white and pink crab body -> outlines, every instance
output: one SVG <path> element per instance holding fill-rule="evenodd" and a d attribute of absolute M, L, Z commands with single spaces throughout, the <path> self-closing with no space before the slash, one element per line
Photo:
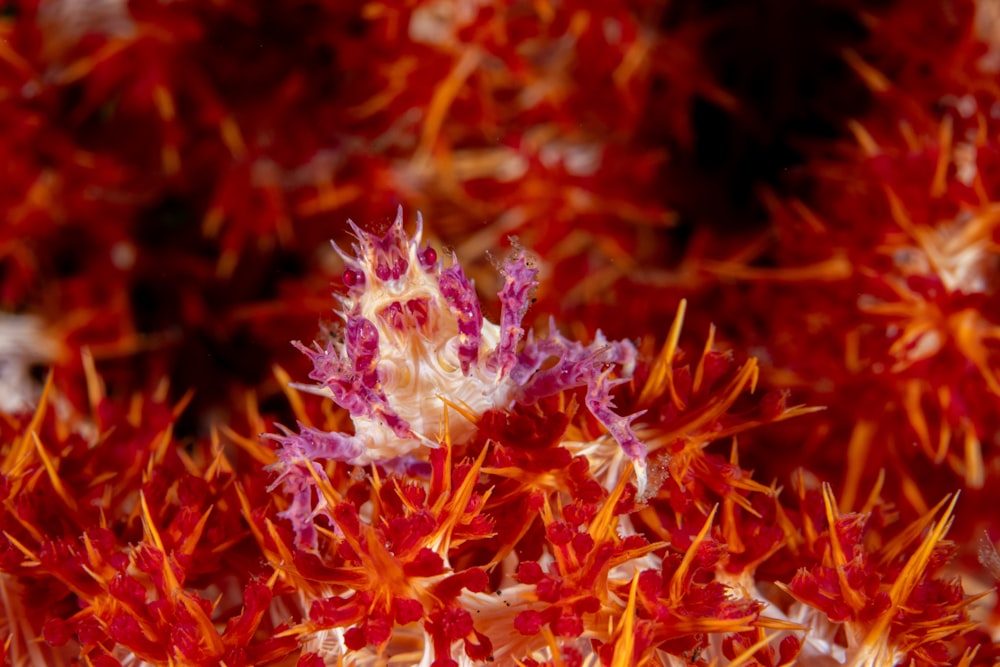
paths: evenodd
<path fill-rule="evenodd" d="M 300 425 L 299 433 L 288 432 L 279 438 L 280 477 L 299 500 L 287 511 L 294 524 L 307 507 L 311 475 L 303 466 L 304 461 L 333 460 L 360 465 L 423 458 L 421 454 L 447 440 L 456 442 L 474 432 L 476 418 L 489 410 L 509 408 L 515 402 L 528 403 L 573 387 L 587 387 L 585 404 L 633 460 L 640 489 L 645 486 L 645 448 L 632 431 L 631 423 L 638 415 L 625 417 L 614 413 L 610 393 L 617 381 L 608 377 L 615 366 L 626 379 L 634 367 L 636 348 L 627 341 L 609 342 L 599 333 L 589 346 L 561 337 L 552 322 L 548 336 L 537 339 L 521 327 L 538 274 L 518 247 L 501 266 L 505 282 L 499 293 L 501 312 L 499 325 L 484 320 L 475 290 L 454 257 L 447 268 L 432 247 L 422 245 L 422 222 L 419 216 L 413 236 L 404 231 L 402 209 L 385 235 L 379 238 L 350 223 L 357 238 L 352 255 L 334 246 L 347 265 L 343 278 L 347 290 L 339 313 L 345 326 L 324 345 L 297 346 L 313 360 L 311 378 L 319 384 L 299 387 L 328 396 L 351 414 L 355 434 L 327 432 Z"/>
<path fill-rule="evenodd" d="M 484 320 L 474 288 L 455 261 L 445 269 L 432 247 L 421 248 L 422 224 L 419 218 L 413 238 L 404 233 L 401 214 L 384 237 L 378 238 L 353 226 L 358 241 L 351 256 L 337 248 L 347 266 L 343 278 L 348 291 L 342 299 L 343 338 L 305 351 L 314 361 L 313 377 L 321 385 L 299 387 L 327 395 L 350 412 L 355 429 L 353 438 L 336 434 L 344 447 L 343 456 L 330 456 L 357 465 L 397 458 L 443 441 L 445 427 L 450 438 L 461 439 L 475 428 L 469 417 L 511 403 L 518 387 L 509 376 L 514 350 L 522 334 L 519 324 L 525 306 L 518 307 L 517 321 L 503 334 L 499 326 Z M 525 265 L 518 279 L 511 281 L 525 305 L 534 272 Z"/>

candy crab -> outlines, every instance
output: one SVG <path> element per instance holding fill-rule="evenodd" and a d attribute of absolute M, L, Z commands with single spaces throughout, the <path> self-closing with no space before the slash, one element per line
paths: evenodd
<path fill-rule="evenodd" d="M 548 335 L 536 336 L 521 327 L 538 275 L 524 251 L 517 246 L 501 267 L 504 283 L 498 295 L 502 307 L 499 325 L 485 320 L 473 285 L 453 255 L 447 268 L 432 247 L 422 245 L 422 221 L 419 214 L 413 236 L 406 235 L 401 208 L 389 230 L 380 238 L 350 223 L 357 239 L 351 254 L 333 245 L 347 265 L 342 278 L 346 289 L 339 314 L 345 324 L 324 342 L 298 346 L 315 365 L 310 377 L 319 384 L 297 387 L 329 397 L 350 413 L 355 434 L 324 431 L 300 424 L 299 434 L 287 430 L 281 438 L 282 479 L 297 489 L 303 502 L 311 484 L 304 461 L 333 460 L 359 465 L 378 463 L 401 465 L 426 458 L 425 453 L 446 440 L 457 441 L 475 432 L 477 418 L 489 410 L 507 410 L 516 403 L 528 404 L 565 390 L 586 387 L 585 404 L 595 419 L 603 425 L 633 463 L 641 492 L 646 485 L 645 448 L 630 427 L 636 415 L 622 416 L 614 412 L 611 391 L 618 383 L 625 382 L 634 369 L 636 349 L 629 341 L 607 341 L 600 332 L 588 346 L 563 337 L 551 321 Z"/>

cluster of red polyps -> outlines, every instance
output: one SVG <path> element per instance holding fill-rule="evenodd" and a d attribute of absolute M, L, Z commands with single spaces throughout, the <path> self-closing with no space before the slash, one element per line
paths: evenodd
<path fill-rule="evenodd" d="M 727 458 L 712 446 L 753 428 L 812 411 L 787 405 L 781 393 L 752 394 L 758 377 L 757 361 L 719 353 L 709 340 L 701 354 L 689 358 L 677 346 L 684 311 L 680 311 L 660 354 L 598 336 L 587 345 L 567 340 L 554 327 L 542 335 L 520 328 L 534 274 L 520 249 L 503 264 L 500 327 L 484 319 L 470 290 L 458 265 L 418 261 L 427 255 L 419 236 L 407 237 L 400 217 L 382 238 L 361 231 L 344 277 L 351 285 L 340 312 L 346 325 L 309 352 L 318 386 L 299 386 L 328 398 L 350 413 L 354 429 L 329 431 L 306 424 L 279 437 L 276 490 L 284 490 L 285 531 L 257 529 L 261 548 L 277 569 L 302 554 L 289 575 L 310 607 L 299 635 L 310 656 L 344 663 L 473 664 L 488 659 L 508 664 L 668 664 L 668 655 L 698 663 L 806 664 L 823 659 L 869 665 L 971 663 L 976 652 L 960 639 L 977 625 L 968 617 L 969 598 L 958 580 L 943 574 L 955 551 L 945 539 L 954 505 L 944 500 L 911 524 L 901 525 L 876 486 L 856 513 L 841 512 L 830 488 L 798 475 L 790 500 L 740 467 L 735 447 Z M 370 476 L 347 475 L 343 467 L 370 465 Z"/>
<path fill-rule="evenodd" d="M 991 665 L 998 659 L 996 598 L 981 599 L 1000 581 L 1000 557 L 993 545 L 1000 436 L 1000 226 L 993 12 L 988 2 L 843 3 L 814 16 L 775 0 L 715 11 L 686 2 L 437 2 L 30 0 L 0 5 L 0 531 L 0 665 L 478 665 L 568 666 Z M 795 131 L 768 125 L 769 116 L 843 131 L 852 141 L 803 142 L 792 184 L 770 181 L 756 210 L 737 220 L 705 220 L 741 207 L 725 190 L 750 144 Z M 854 83 L 820 81 L 775 36 L 790 15 L 804 20 L 793 41 L 808 54 L 826 54 Z M 866 86 L 867 113 L 847 122 L 823 100 Z M 838 42 L 838 30 L 867 33 Z"/>
<path fill-rule="evenodd" d="M 5 421 L 3 550 L 7 653 L 17 663 L 65 664 L 76 657 L 94 664 L 263 664 L 297 659 L 300 664 L 670 664 L 810 664 L 823 658 L 863 665 L 972 663 L 977 651 L 961 639 L 974 628 L 963 586 L 944 572 L 955 551 L 945 539 L 955 501 L 941 503 L 913 524 L 901 525 L 875 488 L 857 513 L 842 513 L 828 487 L 799 474 L 790 493 L 754 481 L 733 450 L 717 452 L 740 433 L 812 411 L 786 405 L 784 394 L 757 392 L 758 362 L 715 350 L 711 340 L 694 356 L 679 347 L 683 308 L 661 352 L 598 336 L 586 344 L 520 326 L 536 279 L 526 252 L 518 248 L 502 265 L 500 325 L 487 321 L 461 267 L 406 233 L 400 217 L 383 237 L 361 231 L 347 261 L 341 325 L 310 349 L 315 385 L 294 384 L 287 394 L 300 424 L 264 440 L 218 431 L 204 447 L 177 441 L 170 428 L 178 412 L 161 394 L 117 404 L 105 397 L 99 378 L 89 375 L 89 414 L 73 414 L 48 384 L 36 413 Z"/>

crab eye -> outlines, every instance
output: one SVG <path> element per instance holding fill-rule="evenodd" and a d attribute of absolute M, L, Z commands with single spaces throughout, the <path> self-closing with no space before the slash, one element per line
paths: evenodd
<path fill-rule="evenodd" d="M 351 288 L 358 286 L 363 286 L 365 279 L 364 275 L 362 272 L 352 269 L 346 269 L 342 276 L 343 283 L 346 287 Z"/>
<path fill-rule="evenodd" d="M 418 254 L 418 259 L 422 267 L 428 270 L 432 269 L 434 267 L 437 260 L 437 252 L 431 247 L 429 246 Z"/>

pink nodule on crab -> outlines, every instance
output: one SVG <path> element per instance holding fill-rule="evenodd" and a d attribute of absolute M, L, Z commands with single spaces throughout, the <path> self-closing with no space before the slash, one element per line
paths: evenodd
<path fill-rule="evenodd" d="M 333 245 L 346 264 L 343 280 L 346 290 L 339 313 L 345 325 L 328 340 L 309 347 L 295 343 L 314 362 L 311 377 L 318 385 L 296 385 L 300 389 L 327 396 L 351 414 L 355 434 L 328 432 L 300 425 L 299 434 L 286 430 L 279 440 L 280 476 L 302 501 L 289 510 L 301 517 L 312 475 L 304 466 L 310 461 L 319 474 L 318 460 L 335 460 L 358 465 L 416 459 L 447 439 L 455 443 L 475 432 L 475 418 L 490 410 L 506 410 L 516 403 L 527 404 L 565 390 L 586 387 L 586 406 L 624 450 L 635 466 L 640 488 L 645 486 L 645 447 L 630 427 L 637 415 L 622 416 L 615 413 L 610 390 L 626 380 L 635 366 L 636 349 L 629 341 L 607 341 L 600 332 L 588 346 L 561 336 L 552 321 L 547 336 L 537 337 L 521 327 L 538 275 L 523 250 L 516 246 L 501 267 L 504 283 L 498 295 L 502 307 L 499 325 L 485 320 L 474 287 L 453 255 L 447 268 L 431 246 L 422 246 L 422 221 L 419 214 L 412 237 L 404 231 L 402 209 L 383 237 L 377 237 L 350 223 L 357 240 L 351 254 Z"/>

